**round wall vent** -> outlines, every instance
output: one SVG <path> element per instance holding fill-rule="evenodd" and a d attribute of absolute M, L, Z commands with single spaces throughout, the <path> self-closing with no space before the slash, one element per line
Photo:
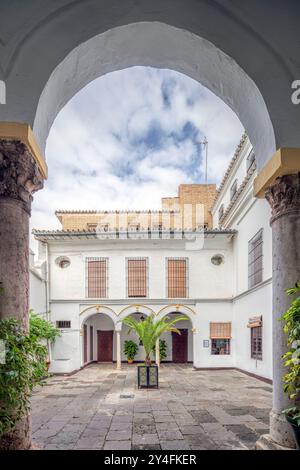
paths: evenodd
<path fill-rule="evenodd" d="M 69 267 L 71 263 L 70 259 L 68 257 L 62 256 L 57 258 L 56 259 L 55 261 L 58 266 L 63 269 Z"/>
<path fill-rule="evenodd" d="M 217 266 L 223 263 L 224 262 L 224 258 L 223 255 L 219 254 L 215 254 L 217 255 L 214 255 L 211 259 L 212 264 L 217 265 Z"/>

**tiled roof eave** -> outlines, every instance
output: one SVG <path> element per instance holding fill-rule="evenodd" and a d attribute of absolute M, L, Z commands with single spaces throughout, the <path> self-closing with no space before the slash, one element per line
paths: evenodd
<path fill-rule="evenodd" d="M 236 193 L 230 202 L 222 217 L 220 218 L 219 223 L 222 224 L 226 219 L 229 215 L 234 207 L 235 207 L 237 202 L 240 198 L 244 192 L 244 191 L 256 170 L 256 166 L 255 164 L 246 176 L 238 189 Z"/>
<path fill-rule="evenodd" d="M 122 235 L 127 234 L 133 238 L 134 235 L 141 235 L 150 233 L 148 230 L 141 230 L 136 232 L 126 231 L 118 231 L 118 230 L 107 232 L 97 232 L 94 230 L 85 230 L 87 231 L 79 230 L 36 230 L 35 228 L 32 232 L 36 239 L 47 239 L 45 238 L 53 239 L 57 238 L 58 239 L 66 237 L 68 238 L 77 237 L 82 237 L 95 239 L 103 237 L 107 237 L 118 234 Z M 211 230 L 204 230 L 200 231 L 186 230 L 182 232 L 185 234 L 192 234 L 190 233 L 209 235 L 234 235 L 236 232 L 236 230 L 230 229 L 213 229 Z M 179 233 L 183 231 L 177 230 L 166 230 L 161 232 L 157 231 L 151 231 L 151 233 Z M 118 240 L 122 240 L 122 238 L 117 238 Z M 153 240 L 157 240 L 155 237 Z"/>
<path fill-rule="evenodd" d="M 240 141 L 230 162 L 225 173 L 219 186 L 216 192 L 216 196 L 212 205 L 211 210 L 212 211 L 215 207 L 221 193 L 231 173 L 232 168 L 233 168 L 235 163 L 240 155 L 242 149 L 248 137 L 246 133 L 245 132 L 242 136 Z"/>

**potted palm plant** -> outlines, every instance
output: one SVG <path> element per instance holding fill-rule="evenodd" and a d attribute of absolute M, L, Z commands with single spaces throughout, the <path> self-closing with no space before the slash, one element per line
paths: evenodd
<path fill-rule="evenodd" d="M 293 405 L 282 412 L 286 415 L 286 418 L 292 427 L 297 447 L 300 451 L 300 283 L 296 283 L 295 287 L 287 290 L 287 295 L 296 295 L 289 309 L 285 312 L 281 318 L 284 324 L 284 331 L 287 336 L 287 343 L 289 350 L 282 356 L 285 362 L 285 366 L 289 369 L 287 373 L 283 378 L 284 384 L 284 392 L 287 394 Z"/>
<path fill-rule="evenodd" d="M 151 355 L 154 347 L 155 349 L 156 342 L 164 332 L 175 332 L 179 334 L 181 333 L 175 326 L 177 322 L 188 319 L 184 316 L 180 316 L 172 320 L 166 317 L 156 321 L 153 314 L 142 320 L 137 320 L 131 316 L 126 317 L 122 323 L 129 327 L 128 333 L 134 331 L 144 347 L 145 353 L 145 363 L 138 366 L 138 388 L 158 388 L 158 369 L 156 365 L 152 364 Z"/>
<path fill-rule="evenodd" d="M 136 355 L 138 351 L 138 346 L 134 341 L 130 340 L 126 340 L 124 343 L 124 353 L 127 358 L 128 363 L 131 364 L 133 363 L 134 358 Z"/>

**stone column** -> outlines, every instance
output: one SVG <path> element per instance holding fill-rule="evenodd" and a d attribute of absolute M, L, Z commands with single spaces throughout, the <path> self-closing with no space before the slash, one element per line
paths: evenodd
<path fill-rule="evenodd" d="M 300 280 L 300 173 L 281 176 L 276 179 L 272 186 L 267 189 L 265 195 L 272 209 L 272 217 L 270 223 L 272 228 L 273 270 L 273 406 L 270 416 L 270 437 L 272 441 L 282 446 L 294 448 L 295 443 L 290 426 L 281 411 L 291 405 L 287 397 L 283 392 L 283 384 L 282 377 L 287 371 L 283 363 L 282 356 L 286 351 L 286 337 L 283 331 L 283 326 L 279 319 L 282 314 L 289 308 L 291 298 L 286 295 L 285 290 L 294 286 L 296 282 Z"/>
<path fill-rule="evenodd" d="M 121 331 L 118 331 L 117 329 L 116 333 L 117 337 L 116 340 L 117 346 L 117 370 L 120 370 L 121 368 Z"/>
<path fill-rule="evenodd" d="M 4 291 L 0 296 L 0 319 L 15 318 L 20 320 L 25 332 L 28 327 L 29 293 L 29 222 L 32 198 L 32 194 L 43 186 L 43 178 L 40 173 L 36 161 L 27 146 L 17 139 L 0 139 L 0 278 Z M 27 449 L 31 444 L 30 417 L 28 416 L 19 423 L 14 431 L 0 439 L 0 448 L 11 449 Z"/>
<path fill-rule="evenodd" d="M 155 358 L 156 364 L 159 368 L 160 366 L 160 351 L 159 338 L 156 342 L 155 353 Z"/>

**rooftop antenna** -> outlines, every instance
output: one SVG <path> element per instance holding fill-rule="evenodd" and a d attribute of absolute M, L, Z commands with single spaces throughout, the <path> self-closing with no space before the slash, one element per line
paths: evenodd
<path fill-rule="evenodd" d="M 208 141 L 205 135 L 203 141 L 195 142 L 197 143 L 204 146 L 205 148 L 205 184 L 207 184 L 207 180 L 208 162 Z"/>

